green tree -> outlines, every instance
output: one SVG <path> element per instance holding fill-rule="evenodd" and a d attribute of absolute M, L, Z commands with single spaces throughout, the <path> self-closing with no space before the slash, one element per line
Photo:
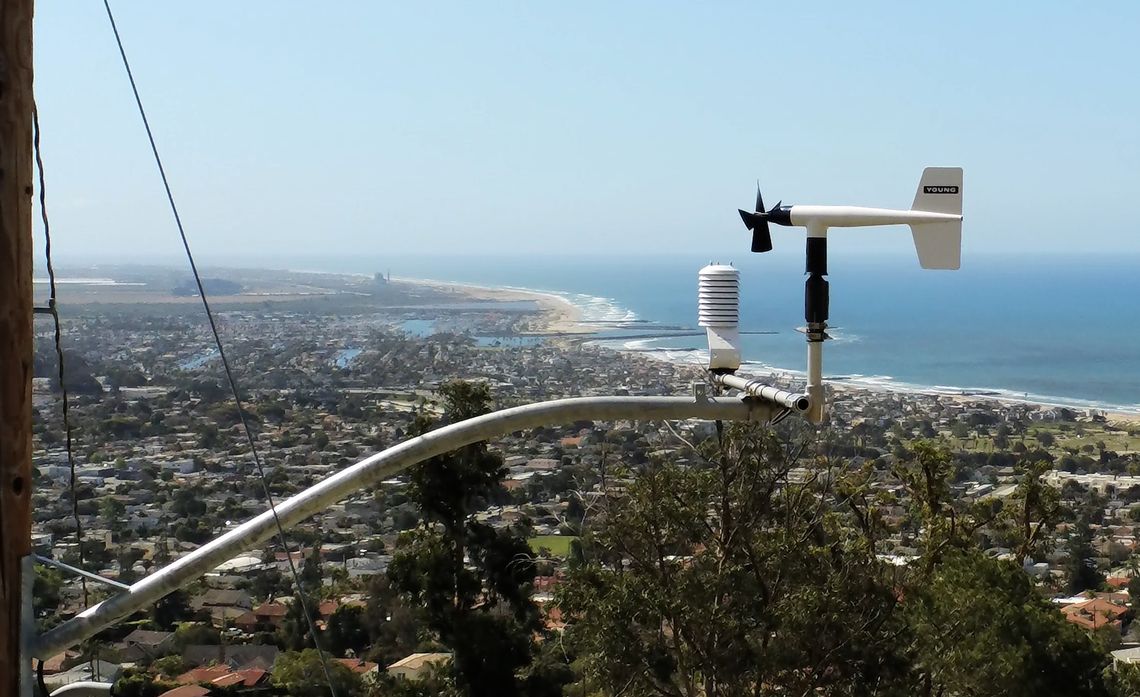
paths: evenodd
<path fill-rule="evenodd" d="M 507 697 L 538 689 L 539 676 L 525 683 L 519 671 L 529 665 L 534 649 L 533 633 L 540 629 L 537 609 L 529 597 L 535 572 L 532 553 L 524 539 L 508 529 L 497 529 L 475 522 L 472 515 L 489 501 L 507 498 L 500 484 L 505 473 L 501 457 L 481 442 L 429 460 L 412 470 L 408 497 L 420 509 L 422 526 L 401 536 L 387 574 L 393 586 L 411 606 L 423 608 L 428 628 L 454 653 L 453 667 L 458 688 L 470 695 L 496 694 Z M 485 385 L 456 381 L 441 387 L 445 421 L 453 422 L 484 414 L 490 409 L 490 393 Z M 434 424 L 421 413 L 411 431 L 422 434 Z"/>
<path fill-rule="evenodd" d="M 1140 616 L 1140 576 L 1133 575 L 1129 580 L 1127 588 L 1129 596 L 1129 605 L 1133 612 L 1134 616 Z"/>
<path fill-rule="evenodd" d="M 150 670 L 156 674 L 161 676 L 176 677 L 182 674 L 188 669 L 184 660 L 181 655 L 175 654 L 155 659 L 150 666 Z"/>
<path fill-rule="evenodd" d="M 1028 507 L 1030 521 L 1039 521 L 1050 509 L 1032 478 L 1025 479 L 1017 501 L 1004 513 L 997 503 L 969 504 L 952 495 L 950 483 L 957 467 L 947 451 L 922 441 L 893 471 L 904 486 L 921 555 L 905 565 L 883 563 L 875 552 L 886 530 L 880 510 L 894 501 L 872 464 L 856 469 L 821 456 L 796 461 L 793 448 L 762 429 L 734 425 L 725 429 L 723 441 L 702 450 L 703 465 L 683 466 L 667 462 L 609 490 L 603 510 L 583 539 L 583 558 L 572 566 L 557 601 L 570 625 L 566 639 L 584 667 L 583 689 L 635 697 L 703 697 L 769 694 L 890 695 L 1103 695 L 1108 688 L 1102 675 L 1108 659 L 1099 644 L 1067 621 L 1035 589 L 1018 564 L 988 559 L 979 549 L 982 530 Z M 1033 524 L 1024 545 L 1033 546 Z"/>
<path fill-rule="evenodd" d="M 249 590 L 254 597 L 260 599 L 266 599 L 288 593 L 290 589 L 290 584 L 287 578 L 276 568 L 272 567 L 264 570 L 253 572 L 250 577 Z"/>
<path fill-rule="evenodd" d="M 42 625 L 49 623 L 44 621 L 55 614 L 61 600 L 61 590 L 64 582 L 64 578 L 61 571 L 53 567 L 36 564 L 32 596 L 33 611 L 37 620 Z"/>
<path fill-rule="evenodd" d="M 842 686 L 880 684 L 891 679 L 900 662 L 896 606 L 890 570 L 876 562 L 871 546 L 838 530 L 819 478 L 784 486 L 796 460 L 771 432 L 730 425 L 723 449 L 704 449 L 705 467 L 684 467 L 669 462 L 639 473 L 620 498 L 611 490 L 597 523 L 584 538 L 585 561 L 574 566 L 559 591 L 558 604 L 572 623 L 567 638 L 585 654 L 587 679 L 607 692 L 622 689 L 629 695 L 752 695 L 764 687 L 774 693 L 842 692 Z"/>
<path fill-rule="evenodd" d="M 1092 533 L 1089 518 L 1086 512 L 1079 517 L 1070 536 L 1068 544 L 1068 557 L 1065 567 L 1068 591 L 1073 594 L 1088 590 L 1096 590 L 1104 584 L 1104 576 L 1097 567 L 1095 559 L 1096 553 L 1092 546 Z"/>
<path fill-rule="evenodd" d="M 189 645 L 219 645 L 221 640 L 218 630 L 209 624 L 197 622 L 183 622 L 174 629 L 173 643 L 179 651 Z"/>
<path fill-rule="evenodd" d="M 1001 424 L 997 428 L 993 439 L 993 443 L 996 448 L 1004 450 L 1009 447 L 1009 437 L 1011 434 L 1011 430 L 1009 426 L 1005 424 Z"/>
<path fill-rule="evenodd" d="M 315 647 L 305 613 L 306 606 L 300 596 L 296 594 L 288 604 L 286 613 L 278 632 L 282 645 L 293 652 Z M 308 608 L 309 612 L 315 612 L 316 608 L 309 604 Z"/>
<path fill-rule="evenodd" d="M 370 637 L 371 649 L 368 655 L 370 660 L 387 665 L 415 651 L 421 640 L 421 628 L 425 625 L 422 609 L 408 603 L 386 575 L 377 575 L 368 580 L 364 621 Z"/>
<path fill-rule="evenodd" d="M 272 684 L 291 697 L 328 697 L 334 692 L 339 697 L 360 697 L 365 694 L 365 689 L 360 677 L 338 662 L 329 659 L 328 667 L 333 685 L 333 692 L 330 692 L 320 654 L 316 649 L 306 649 L 302 651 L 286 651 L 278 655 L 273 667 L 271 680 Z"/>
<path fill-rule="evenodd" d="M 345 656 L 349 650 L 355 655 L 360 656 L 368 646 L 370 638 L 364 623 L 364 608 L 358 606 L 342 605 L 330 616 L 325 633 L 327 650 L 335 656 Z"/>
<path fill-rule="evenodd" d="M 116 697 L 157 697 L 177 686 L 157 680 L 147 673 L 131 669 L 125 672 L 114 684 L 113 693 Z"/>
<path fill-rule="evenodd" d="M 953 551 L 922 584 L 912 584 L 905 607 L 908 623 L 914 635 L 914 668 L 921 672 L 922 684 L 933 689 L 927 694 L 991 695 L 1054 695 L 1060 696 L 1103 695 L 1106 690 L 1102 674 L 1108 658 L 1082 630 L 1065 620 L 1052 604 L 1035 591 L 1027 575 L 1017 565 L 987 558 L 977 551 Z"/>
<path fill-rule="evenodd" d="M 124 504 L 112 496 L 106 496 L 101 499 L 99 505 L 99 514 L 110 530 L 117 535 L 125 528 L 126 522 L 126 508 Z"/>
<path fill-rule="evenodd" d="M 194 619 L 196 614 L 189 604 L 189 596 L 185 590 L 178 589 L 157 600 L 150 610 L 151 618 L 161 630 L 168 631 L 176 629 L 179 624 Z"/>
<path fill-rule="evenodd" d="M 324 575 L 321 563 L 321 551 L 319 545 L 314 545 L 303 561 L 299 574 L 300 582 L 305 593 L 318 598 L 323 587 Z"/>

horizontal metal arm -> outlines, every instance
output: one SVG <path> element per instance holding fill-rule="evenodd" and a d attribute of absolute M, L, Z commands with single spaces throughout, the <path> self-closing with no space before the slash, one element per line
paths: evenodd
<path fill-rule="evenodd" d="M 451 424 L 399 444 L 356 463 L 276 505 L 277 514 L 284 528 L 289 528 L 359 490 L 387 479 L 415 464 L 466 445 L 534 427 L 583 420 L 635 420 L 698 419 L 767 422 L 777 412 L 770 403 L 749 399 L 690 397 L 601 397 L 561 399 L 511 408 Z M 272 510 L 268 510 L 130 586 L 129 590 L 96 604 L 35 639 L 31 655 L 45 659 L 79 643 L 134 612 L 148 606 L 169 593 L 184 586 L 233 557 L 270 539 L 276 532 Z"/>
<path fill-rule="evenodd" d="M 75 567 L 54 559 L 42 556 L 37 554 L 33 556 L 36 563 L 52 566 L 99 583 L 123 590 L 129 590 L 130 586 L 124 583 L 114 580 L 105 578 L 94 573 Z"/>
<path fill-rule="evenodd" d="M 810 406 L 810 401 L 807 395 L 783 390 L 766 384 L 754 379 L 750 379 L 732 374 L 724 374 L 712 373 L 713 381 L 723 386 L 742 391 L 754 397 L 775 403 L 785 408 L 800 412 L 807 411 Z"/>

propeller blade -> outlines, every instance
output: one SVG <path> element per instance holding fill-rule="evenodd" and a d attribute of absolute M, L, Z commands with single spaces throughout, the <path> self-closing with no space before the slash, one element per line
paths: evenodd
<path fill-rule="evenodd" d="M 779 209 L 782 205 L 782 198 L 774 207 L 769 211 L 767 212 L 771 212 Z"/>
<path fill-rule="evenodd" d="M 772 241 L 767 221 L 762 221 L 760 225 L 753 229 L 751 251 L 755 253 L 762 253 L 770 251 L 773 249 Z"/>
<path fill-rule="evenodd" d="M 759 182 L 757 180 L 757 190 L 755 212 L 750 212 L 739 210 L 742 219 L 746 226 L 752 233 L 751 251 L 756 253 L 770 252 L 773 248 L 771 236 Z"/>
<path fill-rule="evenodd" d="M 764 213 L 760 213 L 750 212 L 738 209 L 738 211 L 745 225 L 753 234 L 751 248 L 751 252 L 761 253 L 769 251 L 773 248 L 772 243 L 769 226 Z"/>

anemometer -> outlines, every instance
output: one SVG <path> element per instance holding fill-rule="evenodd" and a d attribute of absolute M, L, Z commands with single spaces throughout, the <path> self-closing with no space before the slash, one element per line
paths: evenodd
<path fill-rule="evenodd" d="M 822 376 L 822 352 L 829 315 L 829 285 L 827 281 L 827 236 L 829 228 L 909 225 L 920 265 L 926 269 L 956 270 L 960 267 L 962 216 L 962 169 L 957 167 L 929 167 L 924 170 L 910 210 L 846 206 L 810 205 L 783 205 L 782 201 L 766 210 L 758 185 L 755 211 L 738 211 L 745 225 L 752 232 L 751 251 L 755 253 L 769 252 L 773 247 L 769 223 L 787 227 L 806 227 L 805 333 L 808 347 L 806 394 L 780 402 L 788 408 L 804 412 L 810 422 L 820 424 L 825 418 L 825 393 Z M 768 387 L 733 376 L 740 365 L 739 332 L 739 272 L 730 266 L 710 265 L 699 271 L 699 325 L 706 328 L 709 344 L 709 369 L 719 383 L 765 398 L 761 388 Z"/>

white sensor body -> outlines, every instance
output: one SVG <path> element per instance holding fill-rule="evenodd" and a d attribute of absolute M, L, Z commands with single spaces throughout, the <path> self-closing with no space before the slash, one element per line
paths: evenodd
<path fill-rule="evenodd" d="M 698 325 L 706 328 L 709 348 L 709 370 L 735 371 L 740 367 L 741 355 L 739 344 L 739 271 L 730 265 L 711 264 L 699 270 L 698 283 Z"/>

